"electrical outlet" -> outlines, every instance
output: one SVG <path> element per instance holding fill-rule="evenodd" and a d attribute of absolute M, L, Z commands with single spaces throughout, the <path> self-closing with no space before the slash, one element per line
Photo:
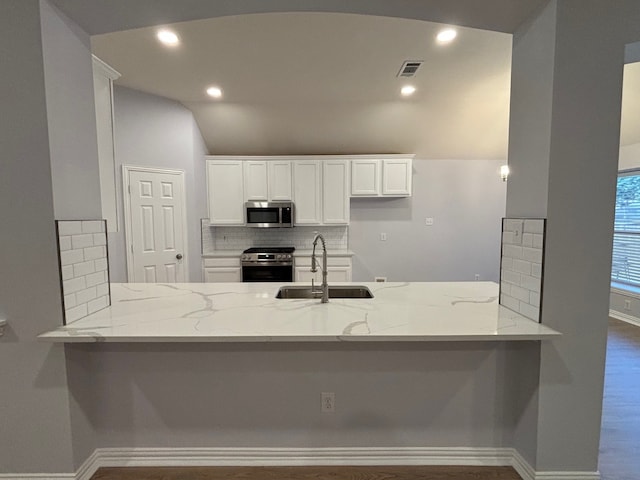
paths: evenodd
<path fill-rule="evenodd" d="M 385 233 L 380 233 L 380 241 L 386 241 L 387 239 L 387 234 Z"/>
<path fill-rule="evenodd" d="M 480 279 L 480 274 L 475 274 L 474 279 L 476 280 L 474 281 L 479 281 Z"/>
<path fill-rule="evenodd" d="M 374 282 L 385 282 L 387 281 L 387 277 L 374 277 Z"/>
<path fill-rule="evenodd" d="M 335 393 L 331 392 L 321 392 L 321 413 L 335 413 Z"/>
<path fill-rule="evenodd" d="M 425 219 L 425 225 L 428 226 L 433 226 L 434 224 L 434 218 L 429 217 Z"/>
<path fill-rule="evenodd" d="M 631 310 L 631 301 L 629 300 L 625 300 L 624 303 L 624 309 L 627 310 Z"/>

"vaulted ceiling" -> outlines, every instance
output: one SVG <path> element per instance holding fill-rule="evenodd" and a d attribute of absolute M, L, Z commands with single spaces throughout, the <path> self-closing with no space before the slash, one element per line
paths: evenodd
<path fill-rule="evenodd" d="M 95 36 L 91 39 L 94 53 L 123 74 L 117 84 L 180 101 L 193 112 L 211 153 L 224 154 L 276 154 L 414 152 L 425 158 L 506 158 L 510 77 L 511 35 L 459 27 L 457 38 L 449 45 L 438 44 L 434 39 L 444 25 L 416 20 L 334 13 L 275 13 L 233 16 L 175 24 L 171 26 L 182 41 L 176 48 L 163 47 L 155 38 L 156 29 L 151 27 Z M 414 78 L 397 78 L 404 60 L 424 61 Z M 212 100 L 204 91 L 211 84 L 219 85 L 225 93 L 221 100 Z M 402 98 L 398 92 L 404 84 L 412 84 L 417 90 L 411 98 Z"/>

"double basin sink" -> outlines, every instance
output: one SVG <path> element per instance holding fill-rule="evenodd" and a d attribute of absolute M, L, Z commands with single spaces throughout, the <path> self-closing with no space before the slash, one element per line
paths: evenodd
<path fill-rule="evenodd" d="M 346 285 L 348 286 L 328 286 L 328 294 L 329 298 L 340 299 L 362 299 L 373 298 L 373 294 L 368 287 L 356 285 L 357 286 Z M 314 290 L 309 286 L 283 286 L 277 291 L 276 298 L 281 299 L 299 299 L 322 298 L 322 291 L 317 288 Z"/>

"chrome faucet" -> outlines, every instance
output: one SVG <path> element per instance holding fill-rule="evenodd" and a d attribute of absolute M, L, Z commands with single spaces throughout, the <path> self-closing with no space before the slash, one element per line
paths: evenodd
<path fill-rule="evenodd" d="M 322 295 L 321 299 L 321 303 L 328 303 L 328 294 L 327 271 L 327 255 L 326 244 L 325 240 L 321 234 L 317 233 L 313 241 L 313 250 L 311 260 L 311 272 L 313 273 L 317 272 L 316 248 L 319 238 L 322 242 L 323 254 L 322 280 L 321 291 Z M 314 285 L 314 281 L 312 277 L 312 292 L 315 288 Z"/>

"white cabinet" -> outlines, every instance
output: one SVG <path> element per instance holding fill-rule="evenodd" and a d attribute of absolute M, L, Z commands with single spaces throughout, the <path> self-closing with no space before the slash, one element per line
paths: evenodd
<path fill-rule="evenodd" d="M 327 280 L 328 284 L 337 283 L 351 282 L 352 272 L 352 264 L 351 257 L 339 256 L 329 256 L 327 260 Z M 315 283 L 319 285 L 322 281 L 322 256 L 321 249 L 317 256 L 318 264 L 317 269 L 318 271 L 314 273 L 310 272 L 311 266 L 311 256 L 305 256 L 295 257 L 294 280 L 297 282 L 302 282 L 311 283 L 312 277 Z"/>
<path fill-rule="evenodd" d="M 268 162 L 268 176 L 269 196 L 271 201 L 291 201 L 293 197 L 292 192 L 292 168 L 290 160 L 273 160 Z"/>
<path fill-rule="evenodd" d="M 402 159 L 386 159 L 382 161 L 382 196 L 410 196 L 412 192 L 412 158 L 404 158 Z"/>
<path fill-rule="evenodd" d="M 323 174 L 322 183 L 323 187 L 322 194 L 322 216 L 323 224 L 328 225 L 334 225 L 349 224 L 350 216 L 350 200 L 349 191 L 350 165 L 348 160 L 328 159 L 322 162 L 323 170 Z"/>
<path fill-rule="evenodd" d="M 349 189 L 350 168 L 349 160 L 329 157 L 316 160 L 293 160 L 293 175 L 295 214 L 295 225 L 345 225 L 349 223 L 350 216 Z"/>
<path fill-rule="evenodd" d="M 376 158 L 356 159 L 351 160 L 351 196 L 358 197 L 401 197 L 412 196 L 412 162 L 413 156 L 394 155 L 392 156 L 380 156 Z"/>
<path fill-rule="evenodd" d="M 243 162 L 239 160 L 207 160 L 207 180 L 209 219 L 211 225 L 241 225 L 245 224 L 244 213 L 244 193 Z"/>
<path fill-rule="evenodd" d="M 317 160 L 293 160 L 293 174 L 295 217 L 295 225 L 318 225 L 322 224 L 321 209 L 322 179 L 321 176 L 321 163 Z"/>
<path fill-rule="evenodd" d="M 242 278 L 240 262 L 239 258 L 205 258 L 203 261 L 203 282 L 208 283 L 241 282 Z"/>
<path fill-rule="evenodd" d="M 267 162 L 263 161 L 245 161 L 243 170 L 245 201 L 269 201 L 268 188 L 268 171 Z"/>
<path fill-rule="evenodd" d="M 287 160 L 277 160 L 245 160 L 243 173 L 244 179 L 244 192 L 246 201 L 290 201 L 292 198 L 292 186 L 291 161 Z"/>
<path fill-rule="evenodd" d="M 351 173 L 351 196 L 378 196 L 380 193 L 380 160 L 375 159 L 352 160 L 351 164 L 352 168 Z"/>

